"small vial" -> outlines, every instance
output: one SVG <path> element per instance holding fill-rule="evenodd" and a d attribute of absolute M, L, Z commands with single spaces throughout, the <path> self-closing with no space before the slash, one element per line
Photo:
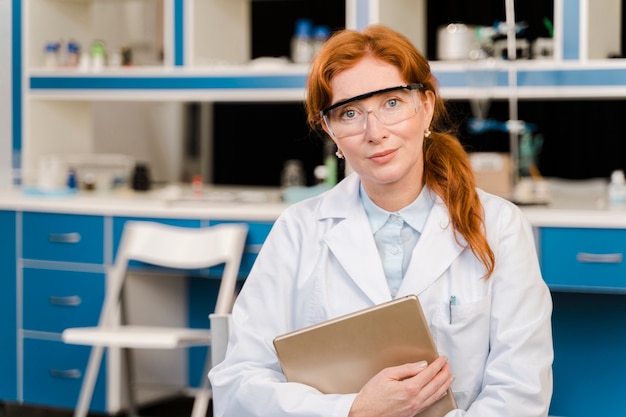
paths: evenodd
<path fill-rule="evenodd" d="M 49 42 L 45 44 L 44 53 L 44 67 L 53 69 L 59 67 L 60 56 L 60 47 L 61 47 L 59 42 Z"/>
<path fill-rule="evenodd" d="M 70 40 L 67 45 L 67 53 L 65 63 L 66 66 L 71 67 L 77 67 L 79 62 L 80 50 L 80 46 L 75 40 Z"/>
<path fill-rule="evenodd" d="M 77 178 L 76 171 L 73 167 L 68 170 L 67 182 L 67 186 L 70 190 L 74 190 L 77 189 Z"/>
<path fill-rule="evenodd" d="M 203 194 L 203 180 L 201 175 L 197 174 L 192 177 L 191 187 L 193 196 L 197 197 L 201 197 Z"/>

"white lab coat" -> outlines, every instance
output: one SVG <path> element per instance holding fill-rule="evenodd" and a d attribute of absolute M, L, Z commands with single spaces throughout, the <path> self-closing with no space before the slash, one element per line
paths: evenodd
<path fill-rule="evenodd" d="M 496 258 L 495 271 L 489 279 L 484 279 L 485 268 L 452 232 L 446 207 L 438 196 L 415 249 L 397 297 L 414 293 L 419 297 L 440 354 L 448 356 L 455 379 L 452 388 L 460 408 L 446 417 L 547 416 L 552 389 L 551 297 L 540 273 L 532 229 L 519 209 L 508 201 L 478 190 L 484 209 L 488 239 Z M 325 395 L 306 385 L 285 382 L 272 342 L 277 335 L 389 300 L 391 296 L 366 214 L 359 198 L 359 177 L 353 173 L 327 193 L 291 206 L 277 219 L 237 300 L 233 312 L 232 332 L 226 359 L 210 372 L 214 395 L 214 413 L 216 417 L 347 416 L 355 395 Z M 456 296 L 456 305 L 450 310 L 450 296 Z"/>

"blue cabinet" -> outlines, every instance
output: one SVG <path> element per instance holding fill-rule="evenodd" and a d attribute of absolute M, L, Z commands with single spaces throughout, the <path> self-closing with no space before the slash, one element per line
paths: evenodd
<path fill-rule="evenodd" d="M 618 294 L 604 294 L 565 292 L 553 292 L 554 309 L 552 318 L 555 356 L 553 368 L 554 374 L 554 392 L 550 412 L 550 416 L 579 417 L 602 416 L 626 416 L 626 398 L 624 391 L 626 380 L 626 357 L 624 353 L 626 346 L 626 296 Z"/>
<path fill-rule="evenodd" d="M 77 400 L 90 348 L 63 344 L 60 335 L 65 328 L 76 326 L 92 326 L 97 324 L 105 290 L 105 222 L 102 216 L 25 212 L 18 214 L 21 218 L 21 270 L 17 276 L 22 290 L 21 308 L 22 360 L 23 369 L 22 382 L 22 401 L 29 403 L 57 407 L 73 407 Z M 92 410 L 102 412 L 106 410 L 104 377 L 96 385 Z"/>
<path fill-rule="evenodd" d="M 47 406 L 72 409 L 76 404 L 90 350 L 88 346 L 68 345 L 57 339 L 50 340 L 43 338 L 25 338 L 23 350 L 25 359 L 23 375 L 24 385 L 24 394 L 23 401 L 28 404 Z M 105 372 L 106 362 L 105 356 L 98 378 L 91 405 L 91 410 L 101 412 L 106 410 Z"/>
<path fill-rule="evenodd" d="M 547 228 L 541 228 L 541 237 L 540 254 L 542 270 L 545 279 L 552 290 L 595 292 L 626 293 L 626 229 Z"/>
<path fill-rule="evenodd" d="M 16 301 L 15 297 L 16 289 L 16 213 L 11 211 L 0 211 L 0 317 L 3 317 L 0 321 L 0 400 L 17 401 L 17 345 L 16 340 L 17 334 Z"/>
<path fill-rule="evenodd" d="M 62 333 L 66 327 L 95 326 L 98 322 L 101 306 L 104 300 L 105 286 L 105 277 L 103 272 L 94 272 L 63 270 L 24 268 L 23 275 L 23 329 L 35 332 L 41 332 Z"/>
<path fill-rule="evenodd" d="M 97 325 L 106 290 L 106 270 L 113 262 L 125 223 L 130 220 L 154 221 L 184 227 L 206 227 L 220 222 L 206 219 L 176 218 L 118 217 L 59 213 L 0 211 L 0 291 L 6 302 L 0 303 L 0 311 L 5 319 L 1 323 L 0 368 L 0 399 L 50 407 L 73 408 L 77 401 L 90 350 L 88 346 L 66 345 L 61 338 L 61 333 L 68 327 Z M 141 264 L 133 265 L 133 273 L 138 274 L 140 290 L 129 291 L 129 297 L 141 301 L 128 311 L 132 319 L 138 313 L 141 320 L 152 319 L 152 313 L 195 327 L 209 327 L 208 317 L 217 296 L 219 269 L 189 273 L 186 285 L 171 287 L 164 285 L 169 271 Z M 118 352 L 108 351 L 102 365 L 90 409 L 98 413 L 116 413 L 123 409 L 123 382 Z M 158 359 L 159 368 L 179 363 L 175 371 L 186 375 L 181 378 L 182 383 L 195 387 L 202 376 L 205 349 L 194 348 L 177 353 L 184 359 L 166 357 Z M 250 231 L 240 275 L 240 284 L 248 273 L 273 222 L 249 222 Z M 163 275 L 157 286 L 141 287 L 142 275 Z M 137 370 L 154 368 L 154 359 L 136 358 L 145 366 Z M 167 374 L 161 376 L 168 381 L 179 380 Z M 160 304 L 165 298 L 171 300 L 169 306 Z M 15 294 L 21 297 L 16 303 Z"/>
<path fill-rule="evenodd" d="M 626 249 L 626 229 L 546 228 L 539 230 L 539 248 L 542 272 L 545 280 L 551 288 L 554 307 L 552 320 L 555 354 L 554 367 L 554 392 L 549 415 L 572 417 L 585 417 L 599 415 L 626 415 L 626 398 L 623 394 L 626 371 L 626 357 L 623 353 L 626 346 L 626 265 L 623 254 Z"/>
<path fill-rule="evenodd" d="M 24 212 L 23 217 L 23 235 L 28 238 L 24 240 L 23 257 L 27 259 L 61 262 L 76 262 L 99 265 L 104 263 L 104 218 L 100 216 L 76 215 L 52 213 L 40 213 Z"/>

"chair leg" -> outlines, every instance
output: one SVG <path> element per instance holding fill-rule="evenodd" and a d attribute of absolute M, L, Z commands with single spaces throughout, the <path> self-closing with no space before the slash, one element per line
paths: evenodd
<path fill-rule="evenodd" d="M 104 346 L 92 346 L 85 374 L 81 388 L 78 403 L 74 413 L 74 417 L 86 417 L 88 413 L 96 382 L 104 351 Z"/>
<path fill-rule="evenodd" d="M 134 369 L 134 363 L 132 355 L 131 349 L 127 348 L 123 348 L 124 357 L 125 361 L 126 382 L 126 388 L 128 400 L 128 413 L 129 417 L 138 417 L 139 415 L 137 409 L 137 401 L 135 393 L 135 383 L 136 381 Z"/>
<path fill-rule="evenodd" d="M 192 410 L 191 417 L 206 417 L 208 406 L 212 393 L 210 388 L 209 383 L 208 373 L 211 367 L 211 347 L 208 347 L 204 369 L 202 376 L 202 381 L 201 385 L 196 392 Z"/>

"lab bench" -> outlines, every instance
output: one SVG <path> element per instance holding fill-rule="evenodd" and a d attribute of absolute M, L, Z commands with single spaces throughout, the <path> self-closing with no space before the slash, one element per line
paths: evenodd
<path fill-rule="evenodd" d="M 89 348 L 62 344 L 60 333 L 68 326 L 96 324 L 105 289 L 105 271 L 112 263 L 125 221 L 140 219 L 192 227 L 200 227 L 227 221 L 246 222 L 250 228 L 241 274 L 244 279 L 274 221 L 286 206 L 273 196 L 253 202 L 229 201 L 169 201 L 154 193 L 134 193 L 115 195 L 81 195 L 64 198 L 46 198 L 26 196 L 17 191 L 0 192 L 0 269 L 2 273 L 0 288 L 5 299 L 0 306 L 4 319 L 0 327 L 3 336 L 0 348 L 0 400 L 71 409 L 75 405 Z M 587 194 L 585 198 L 559 200 L 546 206 L 521 207 L 534 229 L 543 276 L 550 287 L 554 303 L 553 326 L 555 350 L 554 373 L 554 393 L 550 416 L 626 415 L 626 398 L 620 394 L 626 372 L 626 360 L 622 354 L 626 341 L 626 267 L 623 259 L 626 245 L 626 209 L 613 210 L 603 206 Z M 114 413 L 123 407 L 120 370 L 105 360 L 92 405 L 92 411 Z M 190 278 L 184 292 L 187 304 L 177 313 L 191 326 L 207 326 L 205 297 L 215 289 L 210 280 Z M 187 351 L 188 366 L 182 371 L 188 385 L 193 386 L 200 379 L 202 351 Z"/>

